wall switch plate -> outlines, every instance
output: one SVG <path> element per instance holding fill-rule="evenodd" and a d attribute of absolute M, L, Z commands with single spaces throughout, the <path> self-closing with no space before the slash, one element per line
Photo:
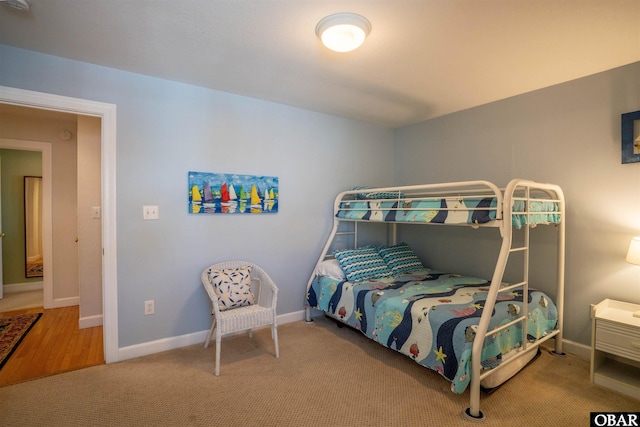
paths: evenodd
<path fill-rule="evenodd" d="M 155 310 L 154 305 L 154 300 L 148 300 L 144 302 L 145 306 L 145 310 L 144 314 L 147 315 L 149 315 L 154 314 Z"/>
<path fill-rule="evenodd" d="M 95 206 L 91 208 L 91 218 L 94 219 L 100 219 L 101 217 L 101 209 L 99 206 L 95 207 Z"/>
<path fill-rule="evenodd" d="M 144 207 L 143 205 L 143 219 L 146 220 L 155 220 L 159 219 L 159 210 L 158 206 L 149 205 L 145 205 Z"/>

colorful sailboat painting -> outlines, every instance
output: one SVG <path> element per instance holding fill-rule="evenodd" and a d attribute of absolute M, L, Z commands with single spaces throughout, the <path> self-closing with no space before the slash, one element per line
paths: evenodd
<path fill-rule="evenodd" d="M 189 171 L 188 176 L 188 212 L 194 214 L 248 214 L 277 213 L 278 209 L 279 194 L 278 177 L 215 173 Z"/>

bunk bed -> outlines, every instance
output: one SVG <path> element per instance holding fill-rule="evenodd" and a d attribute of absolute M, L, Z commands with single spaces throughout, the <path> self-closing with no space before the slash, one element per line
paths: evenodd
<path fill-rule="evenodd" d="M 562 355 L 562 336 L 564 293 L 565 202 L 563 191 L 556 185 L 514 178 L 503 190 L 487 180 L 377 188 L 357 188 L 339 193 L 334 202 L 333 227 L 308 283 L 305 301 L 306 321 L 312 321 L 311 309 L 321 310 L 327 316 L 353 327 L 380 344 L 406 355 L 420 364 L 438 372 L 450 381 L 453 393 L 461 393 L 468 387 L 470 391 L 470 404 L 463 414 L 472 421 L 485 419 L 480 407 L 480 389 L 496 387 L 514 375 L 538 353 L 541 344 L 553 338 L 556 343 L 552 354 Z M 439 271 L 425 267 L 407 243 L 397 243 L 398 227 L 403 224 L 451 225 L 475 228 L 486 227 L 495 229 L 501 244 L 492 278 L 488 280 Z M 530 231 L 535 227 L 548 225 L 557 228 L 555 299 L 529 286 Z M 359 246 L 358 225 L 364 222 L 385 224 L 388 228 L 385 244 Z M 521 280 L 510 283 L 502 282 L 509 259 L 520 257 Z"/>

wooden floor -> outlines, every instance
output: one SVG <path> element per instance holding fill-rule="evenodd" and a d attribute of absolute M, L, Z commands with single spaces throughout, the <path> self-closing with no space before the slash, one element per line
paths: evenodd
<path fill-rule="evenodd" d="M 20 314 L 43 312 L 42 316 L 22 341 L 0 371 L 0 386 L 11 384 L 67 371 L 104 363 L 103 336 L 102 326 L 78 329 L 79 311 L 79 306 L 72 306 L 60 308 L 50 309 L 35 308 L 2 313 L 3 317 Z"/>

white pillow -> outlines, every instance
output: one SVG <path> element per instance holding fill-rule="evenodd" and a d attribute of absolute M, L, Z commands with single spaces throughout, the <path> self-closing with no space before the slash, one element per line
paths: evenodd
<path fill-rule="evenodd" d="M 345 280 L 345 275 L 337 259 L 329 259 L 322 262 L 316 266 L 314 273 L 317 276 L 326 276 L 335 280 L 341 281 Z"/>
<path fill-rule="evenodd" d="M 245 267 L 216 270 L 209 271 L 209 280 L 213 287 L 218 298 L 218 306 L 221 311 L 243 306 L 254 304 L 254 297 L 251 289 L 250 266 Z"/>

